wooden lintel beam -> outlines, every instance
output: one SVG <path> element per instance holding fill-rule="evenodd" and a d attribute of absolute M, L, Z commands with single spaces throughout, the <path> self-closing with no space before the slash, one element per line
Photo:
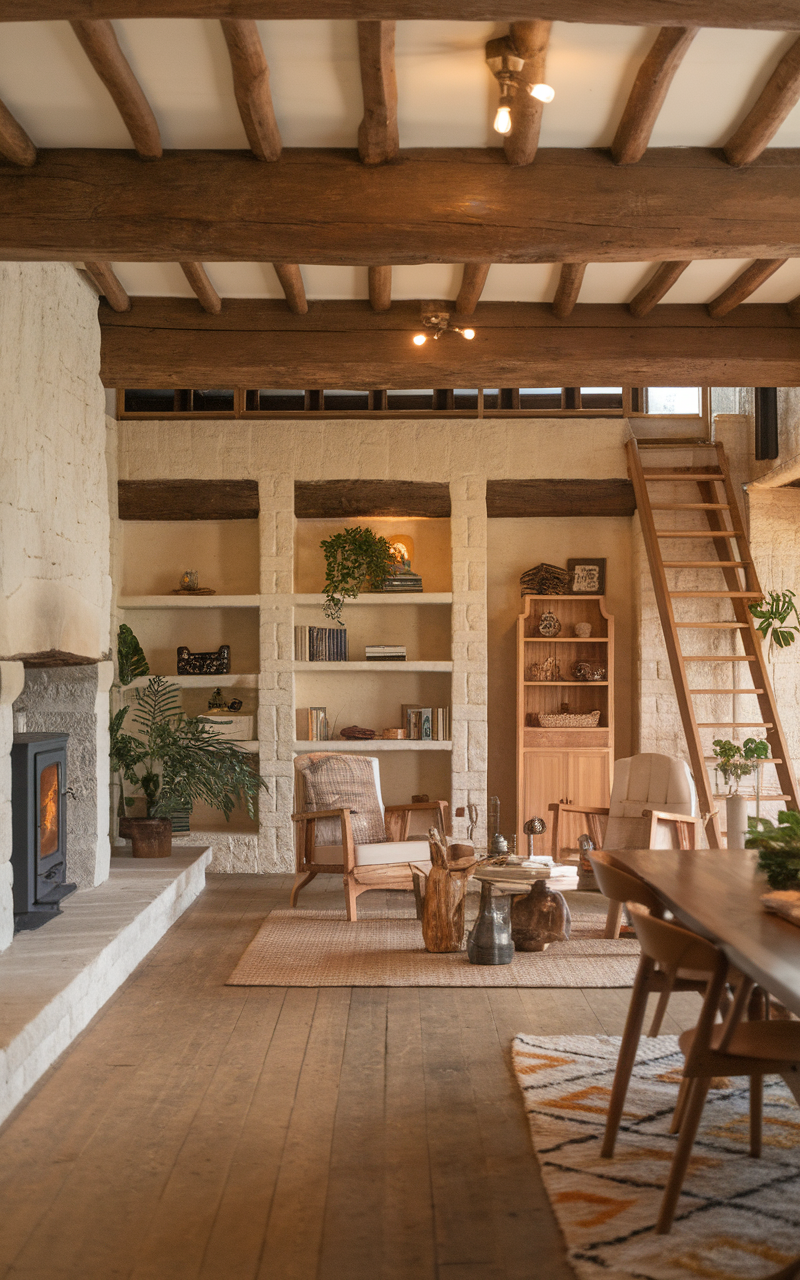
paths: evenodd
<path fill-rule="evenodd" d="M 139 155 L 145 159 L 156 159 L 162 156 L 162 145 L 158 125 L 149 103 L 120 46 L 111 22 L 107 19 L 73 20 L 71 25 L 92 66 L 114 101 Z"/>
<path fill-rule="evenodd" d="M 672 287 L 690 264 L 686 261 L 663 262 L 653 275 L 629 303 L 631 314 L 638 318 L 645 316 L 656 306 Z"/>
<path fill-rule="evenodd" d="M 361 160 L 365 165 L 378 165 L 394 159 L 399 151 L 399 133 L 397 111 L 397 89 L 395 63 L 395 23 L 391 21 L 358 21 L 358 39 L 364 114 L 358 130 L 358 147 Z"/>
<path fill-rule="evenodd" d="M 0 0 L 0 21 L 32 21 L 92 18 L 219 18 L 392 20 L 430 18 L 430 6 L 420 6 L 420 0 Z M 537 0 L 536 8 L 539 18 L 592 24 L 701 26 L 725 28 L 796 30 L 798 21 L 796 0 Z M 513 21 L 520 17 L 520 0 L 437 0 L 435 17 L 439 20 L 493 22 Z"/>
<path fill-rule="evenodd" d="M 295 264 L 275 263 L 274 267 L 285 296 L 286 302 L 291 312 L 300 315 L 306 314 L 308 310 L 308 305 L 301 271 L 299 266 Z"/>
<path fill-rule="evenodd" d="M 514 96 L 511 108 L 512 131 L 503 140 L 504 149 L 508 163 L 514 166 L 529 165 L 535 157 L 538 147 L 543 108 L 543 103 L 532 96 L 520 85 Z M 526 84 L 546 83 L 546 60 L 552 22 L 545 20 L 513 21 L 510 31 L 510 40 L 519 57 L 524 59 L 524 66 L 520 74 Z"/>
<path fill-rule="evenodd" d="M 202 264 L 197 262 L 180 262 L 180 266 L 204 310 L 210 314 L 220 314 L 222 307 L 222 301 L 214 288 Z"/>
<path fill-rule="evenodd" d="M 252 18 L 223 19 L 221 25 L 228 48 L 233 78 L 234 91 L 241 119 L 252 151 L 262 161 L 276 161 L 281 153 L 282 145 L 273 107 L 268 66 L 256 23 Z"/>
<path fill-rule="evenodd" d="M 450 484 L 433 481 L 373 480 L 337 479 L 324 481 L 295 481 L 294 515 L 299 519 L 370 517 L 408 517 L 449 518 L 451 514 Z"/>
<path fill-rule="evenodd" d="M 98 289 L 101 295 L 105 297 L 108 304 L 115 312 L 122 313 L 130 311 L 132 301 L 111 267 L 106 263 L 101 263 L 85 261 L 83 265 L 85 270 Z"/>
<path fill-rule="evenodd" d="M 636 508 L 633 486 L 629 480 L 592 478 L 578 479 L 537 478 L 527 479 L 488 480 L 486 494 L 487 516 L 491 518 L 558 517 L 588 516 L 611 517 L 617 516 L 626 517 L 632 516 Z"/>
<path fill-rule="evenodd" d="M 558 284 L 552 306 L 553 314 L 559 319 L 565 319 L 569 317 L 577 303 L 586 268 L 588 264 L 584 262 L 569 262 L 562 265 Z"/>
<path fill-rule="evenodd" d="M 37 149 L 32 141 L 5 105 L 0 100 L 0 156 L 4 156 L 12 164 L 27 167 L 32 166 L 37 160 Z"/>
<path fill-rule="evenodd" d="M 611 149 L 615 162 L 621 165 L 634 163 L 640 160 L 648 147 L 653 128 L 675 74 L 697 31 L 696 27 L 663 27 L 640 67 L 617 129 Z"/>
<path fill-rule="evenodd" d="M 377 312 L 388 311 L 391 305 L 392 267 L 380 265 L 368 267 L 368 283 L 370 304 L 373 310 Z"/>
<path fill-rule="evenodd" d="M 30 169 L 0 167 L 0 260 L 185 261 L 259 261 L 360 265 L 432 262 L 501 262 L 668 261 L 721 257 L 758 259 L 800 256 L 800 151 L 770 148 L 755 166 L 735 171 L 710 150 L 688 148 L 651 149 L 638 165 L 618 167 L 600 150 L 540 149 L 535 165 L 509 172 L 502 149 L 428 149 L 402 153 L 399 164 L 364 166 L 353 151 L 287 148 L 273 165 L 255 165 L 248 151 L 167 151 L 157 165 L 143 165 L 130 151 L 45 149 Z"/>
<path fill-rule="evenodd" d="M 464 266 L 461 286 L 456 301 L 456 312 L 460 315 L 472 315 L 479 301 L 490 269 L 491 263 L 469 263 Z"/>
<path fill-rule="evenodd" d="M 709 315 L 716 319 L 724 317 L 754 293 L 756 289 L 774 274 L 788 259 L 775 259 L 757 260 L 748 267 L 716 298 L 708 304 Z"/>
<path fill-rule="evenodd" d="M 101 375 L 106 386 L 154 387 L 237 386 L 246 388 L 347 386 L 358 389 L 414 387 L 598 385 L 724 385 L 789 386 L 800 384 L 800 326 L 790 319 L 785 306 L 752 304 L 714 321 L 704 305 L 662 305 L 638 321 L 624 305 L 578 305 L 567 320 L 556 321 L 548 304 L 479 303 L 474 316 L 475 339 L 469 343 L 453 340 L 414 346 L 411 338 L 419 329 L 419 303 L 395 301 L 390 311 L 376 314 L 361 302 L 339 303 L 310 302 L 307 315 L 294 315 L 280 302 L 228 299 L 220 316 L 207 315 L 190 299 L 138 299 L 128 315 L 117 314 L 101 304 Z"/>
<path fill-rule="evenodd" d="M 800 39 L 797 39 L 776 67 L 751 110 L 724 146 L 724 153 L 730 164 L 738 167 L 750 163 L 761 154 L 790 112 L 800 99 Z"/>
<path fill-rule="evenodd" d="M 118 480 L 119 519 L 124 520 L 224 520 L 257 519 L 259 514 L 259 499 L 258 482 L 253 480 L 212 480 L 181 479 L 177 480 Z"/>

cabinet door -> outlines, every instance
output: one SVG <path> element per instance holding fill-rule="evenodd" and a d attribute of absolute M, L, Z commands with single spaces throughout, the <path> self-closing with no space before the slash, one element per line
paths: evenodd
<path fill-rule="evenodd" d="M 571 804 L 593 807 L 607 807 L 609 803 L 609 757 L 607 752 L 591 751 L 576 751 L 566 754 L 567 771 L 566 784 L 566 794 Z M 562 847 L 576 848 L 578 836 L 589 831 L 586 818 L 580 815 L 564 814 L 564 823 L 560 843 Z"/>
<path fill-rule="evenodd" d="M 533 816 L 543 817 L 547 825 L 547 833 L 533 837 L 533 851 L 535 855 L 549 854 L 551 847 L 552 816 L 549 812 L 549 805 L 567 798 L 567 752 L 528 751 L 524 753 L 523 762 L 522 808 L 519 817 L 518 852 L 527 857 L 528 838 L 522 831 L 523 823 Z"/>

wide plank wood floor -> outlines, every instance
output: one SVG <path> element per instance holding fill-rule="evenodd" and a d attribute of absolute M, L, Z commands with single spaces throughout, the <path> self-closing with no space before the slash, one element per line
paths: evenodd
<path fill-rule="evenodd" d="M 513 1034 L 621 1033 L 629 992 L 617 990 L 226 988 L 223 983 L 269 909 L 287 902 L 290 876 L 209 876 L 208 887 L 0 1131 L 0 1276 L 40 1280 L 517 1280 L 570 1280 L 561 1240 L 542 1188 L 509 1058 Z M 696 1021 L 697 997 L 673 997 L 664 1032 L 674 1032 Z M 321 878 L 303 892 L 303 905 L 338 905 L 342 895 L 333 878 Z"/>

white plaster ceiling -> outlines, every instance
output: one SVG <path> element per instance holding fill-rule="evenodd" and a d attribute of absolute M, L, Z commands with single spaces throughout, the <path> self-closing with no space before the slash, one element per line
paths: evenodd
<path fill-rule="evenodd" d="M 155 112 L 166 148 L 247 148 L 234 97 L 227 51 L 219 22 L 141 19 L 114 22 L 120 42 Z M 508 28 L 490 23 L 413 21 L 397 23 L 396 49 L 401 147 L 499 145 L 491 125 L 498 93 L 484 60 L 484 42 Z M 67 22 L 4 23 L 0 57 L 0 97 L 40 147 L 130 147 L 130 139 L 115 108 Z M 269 64 L 277 120 L 285 146 L 355 146 L 362 107 L 355 22 L 315 21 L 262 21 L 258 25 Z M 796 33 L 701 29 L 678 70 L 652 136 L 653 146 L 720 146 L 744 116 Z M 608 146 L 639 65 L 655 36 L 655 28 L 554 23 L 546 75 L 556 92 L 555 101 L 543 109 L 542 146 Z M 558 269 L 542 265 L 493 266 L 482 297 L 487 300 L 549 301 L 555 292 Z M 580 301 L 628 302 L 654 269 L 647 263 L 590 264 Z M 207 272 L 222 297 L 283 297 L 275 273 L 269 264 L 211 263 Z M 458 265 L 397 266 L 392 274 L 394 299 L 454 297 L 461 277 Z M 718 294 L 747 265 L 747 261 L 693 262 L 666 297 L 667 302 L 706 302 Z M 194 296 L 177 265 L 117 263 L 114 268 L 131 295 Z M 301 267 L 309 298 L 367 298 L 366 269 L 330 266 Z M 747 301 L 785 302 L 800 294 L 800 259 L 786 264 Z M 800 147 L 800 105 L 776 132 L 772 145 Z"/>

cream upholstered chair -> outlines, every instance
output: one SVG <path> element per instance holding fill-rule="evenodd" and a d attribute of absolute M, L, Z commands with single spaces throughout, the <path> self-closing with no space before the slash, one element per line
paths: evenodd
<path fill-rule="evenodd" d="M 675 848 L 692 849 L 697 847 L 697 831 L 700 821 L 695 788 L 688 764 L 679 758 L 650 752 L 615 761 L 613 785 L 608 809 L 558 803 L 549 805 L 554 814 L 552 826 L 552 854 L 558 862 L 561 849 L 560 830 L 562 813 L 585 814 L 588 832 L 596 847 L 606 850 L 641 848 Z M 622 904 L 611 902 L 605 936 L 616 938 L 619 934 Z"/>
<path fill-rule="evenodd" d="M 291 817 L 296 825 L 296 873 L 289 904 L 295 907 L 300 890 L 320 873 L 340 874 L 343 878 L 348 919 L 357 919 L 356 897 L 370 889 L 413 889 L 411 862 L 430 867 L 430 850 L 427 831 L 430 826 L 437 826 L 443 837 L 449 834 L 449 806 L 445 800 L 383 806 L 378 758 L 340 752 L 317 752 L 295 757 L 296 811 Z"/>

